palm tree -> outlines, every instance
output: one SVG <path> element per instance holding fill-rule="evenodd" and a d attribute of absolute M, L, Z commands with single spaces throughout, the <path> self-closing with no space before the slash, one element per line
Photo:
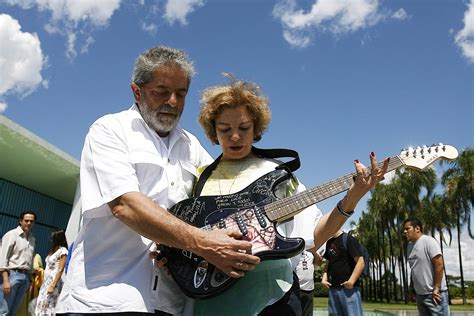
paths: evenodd
<path fill-rule="evenodd" d="M 457 160 L 447 162 L 449 167 L 444 173 L 442 177 L 442 184 L 445 186 L 446 194 L 445 202 L 446 208 L 452 211 L 456 214 L 456 224 L 458 239 L 458 251 L 460 267 L 461 285 L 463 300 L 463 304 L 467 304 L 464 282 L 464 277 L 462 263 L 460 237 L 461 231 L 461 227 L 467 223 L 467 231 L 470 237 L 474 240 L 474 235 L 471 228 L 471 211 L 474 204 L 474 178 L 473 174 L 474 166 L 474 149 L 467 147 L 459 156 Z M 442 165 L 446 163 L 442 161 Z"/>
<path fill-rule="evenodd" d="M 375 298 L 375 272 L 376 266 L 375 255 L 378 250 L 376 242 L 376 224 L 375 217 L 363 211 L 358 223 L 356 226 L 356 231 L 358 238 L 359 242 L 364 245 L 368 252 L 369 256 L 369 268 L 371 272 L 372 277 L 367 278 L 364 280 L 362 280 L 362 294 L 365 299 L 369 299 L 371 300 Z M 351 226 L 356 224 L 351 222 Z"/>
<path fill-rule="evenodd" d="M 446 207 L 446 200 L 444 195 L 434 193 L 431 197 L 424 197 L 422 205 L 422 220 L 426 232 L 430 231 L 431 236 L 435 238 L 435 232 L 439 233 L 439 240 L 442 256 L 445 257 L 443 244 L 447 243 L 444 237 L 444 231 L 448 232 L 449 236 L 449 245 L 451 244 L 452 236 L 451 228 L 456 225 L 456 214 L 451 211 L 449 207 Z M 446 267 L 444 264 L 444 272 L 446 284 L 448 291 L 448 297 L 450 303 L 451 301 L 448 284 L 447 281 Z"/>
<path fill-rule="evenodd" d="M 373 190 L 371 199 L 368 200 L 368 205 L 371 215 L 380 220 L 381 232 L 380 240 L 382 244 L 378 249 L 382 252 L 379 263 L 384 262 L 387 257 L 385 254 L 385 236 L 388 237 L 390 245 L 389 249 L 390 253 L 389 258 L 395 257 L 391 239 L 391 229 L 393 227 L 397 235 L 398 245 L 399 261 L 402 265 L 402 281 L 403 285 L 405 302 L 408 303 L 408 280 L 404 258 L 404 253 L 402 229 L 402 221 L 409 216 L 422 215 L 421 206 L 421 197 L 423 192 L 427 197 L 431 195 L 436 184 L 436 174 L 433 168 L 429 168 L 422 171 L 409 169 L 396 171 L 396 175 L 393 181 L 388 185 L 379 185 Z M 392 274 L 397 272 L 392 267 Z M 384 227 L 388 227 L 385 235 Z M 396 289 L 396 283 L 393 284 L 394 290 Z M 389 287 L 386 282 L 386 289 Z M 379 270 L 381 274 L 381 264 Z M 385 273 L 387 272 L 387 268 L 385 268 Z"/>

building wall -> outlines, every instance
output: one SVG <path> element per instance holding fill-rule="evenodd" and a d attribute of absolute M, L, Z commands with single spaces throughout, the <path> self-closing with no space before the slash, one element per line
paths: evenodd
<path fill-rule="evenodd" d="M 18 219 L 20 214 L 25 211 L 35 211 L 37 218 L 33 231 L 37 242 L 37 251 L 44 260 L 49 248 L 49 237 L 51 232 L 58 229 L 66 229 L 69 217 L 72 209 L 72 205 L 60 201 L 18 185 L 7 180 L 0 178 L 0 236 L 2 236 L 8 231 L 18 226 Z"/>

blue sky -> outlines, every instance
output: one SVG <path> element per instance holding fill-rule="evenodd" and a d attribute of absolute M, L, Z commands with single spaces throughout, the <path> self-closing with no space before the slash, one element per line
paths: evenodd
<path fill-rule="evenodd" d="M 290 147 L 300 153 L 302 165 L 297 175 L 309 188 L 352 171 L 354 158 L 367 164 L 370 151 L 375 151 L 379 158 L 397 155 L 402 148 L 442 142 L 463 149 L 474 144 L 474 1 L 438 0 L 386 1 L 370 0 L 239 1 L 197 0 L 133 1 L 0 0 L 0 112 L 57 147 L 79 160 L 84 138 L 90 124 L 100 116 L 128 108 L 133 101 L 129 85 L 134 59 L 145 49 L 162 44 L 184 49 L 194 61 L 197 71 L 188 96 L 181 124 L 200 138 L 204 146 L 214 155 L 219 153 L 218 147 L 209 144 L 196 121 L 200 92 L 208 86 L 225 82 L 222 72 L 231 72 L 240 78 L 258 83 L 271 102 L 273 121 L 258 147 Z M 465 269 L 474 280 L 474 255 L 466 252 Z M 339 197 L 318 204 L 323 211 L 328 211 Z M 366 205 L 363 200 L 356 210 L 355 220 Z"/>

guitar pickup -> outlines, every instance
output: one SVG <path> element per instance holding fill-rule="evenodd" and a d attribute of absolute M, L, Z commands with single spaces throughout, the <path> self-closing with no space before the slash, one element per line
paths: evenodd
<path fill-rule="evenodd" d="M 217 225 L 219 229 L 224 229 L 226 228 L 226 224 L 224 219 L 221 219 L 219 220 Z"/>
<path fill-rule="evenodd" d="M 264 217 L 264 216 L 259 208 L 256 208 L 254 211 L 254 213 L 256 217 L 258 222 L 262 228 L 265 228 L 267 225 L 267 223 Z"/>
<path fill-rule="evenodd" d="M 236 215 L 234 218 L 235 222 L 236 222 L 239 229 L 244 236 L 246 236 L 248 233 L 248 231 L 244 223 L 243 219 L 240 215 Z"/>

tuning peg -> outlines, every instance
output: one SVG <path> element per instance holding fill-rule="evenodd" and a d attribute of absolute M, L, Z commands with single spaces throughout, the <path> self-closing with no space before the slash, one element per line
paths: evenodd
<path fill-rule="evenodd" d="M 426 148 L 427 148 L 426 145 L 423 145 L 422 149 L 421 147 L 420 153 L 423 160 L 425 157 L 424 153 Z"/>

